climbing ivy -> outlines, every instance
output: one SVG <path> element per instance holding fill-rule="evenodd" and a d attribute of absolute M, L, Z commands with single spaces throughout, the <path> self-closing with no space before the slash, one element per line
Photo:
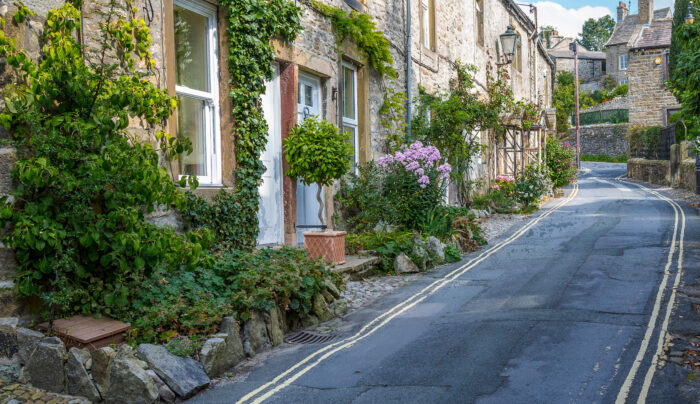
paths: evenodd
<path fill-rule="evenodd" d="M 234 132 L 236 159 L 234 174 L 235 189 L 232 193 L 223 189 L 212 202 L 190 195 L 186 217 L 194 227 L 211 227 L 216 233 L 219 247 L 227 249 L 248 249 L 254 247 L 259 229 L 257 214 L 259 207 L 259 196 L 258 191 L 265 168 L 259 157 L 265 148 L 268 129 L 263 113 L 260 97 L 265 91 L 265 83 L 273 76 L 274 49 L 270 42 L 274 36 L 292 42 L 301 30 L 300 19 L 300 9 L 288 0 L 220 0 L 219 5 L 224 9 L 228 44 L 227 64 L 231 79 L 230 95 L 233 106 L 232 115 L 235 123 Z"/>

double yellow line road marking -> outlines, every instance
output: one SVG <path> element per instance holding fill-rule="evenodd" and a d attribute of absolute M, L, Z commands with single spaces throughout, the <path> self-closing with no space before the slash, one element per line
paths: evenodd
<path fill-rule="evenodd" d="M 467 272 L 501 249 L 512 243 L 541 221 L 572 200 L 577 196 L 579 189 L 578 184 L 575 184 L 570 195 L 520 229 L 503 241 L 484 251 L 473 259 L 432 283 L 379 316 L 364 326 L 355 334 L 342 340 L 319 349 L 306 357 L 267 383 L 250 392 L 240 399 L 237 403 L 261 403 L 286 387 L 337 352 L 348 348 L 371 335 L 386 325 L 395 318 L 418 304 L 442 288 Z"/>
<path fill-rule="evenodd" d="M 668 332 L 668 326 L 682 272 L 684 241 L 686 218 L 683 210 L 676 202 L 654 190 L 637 183 L 622 180 L 620 175 L 616 180 L 629 184 L 634 185 L 668 203 L 674 210 L 674 222 L 673 235 L 662 280 L 659 286 L 651 315 L 638 352 L 627 376 L 616 398 L 616 404 L 626 403 L 632 386 L 635 379 L 649 348 L 655 330 L 659 315 L 662 309 L 663 297 L 671 274 L 670 269 L 673 263 L 674 254 L 678 251 L 677 268 L 670 295 L 660 327 L 655 350 L 648 368 L 643 380 L 637 403 L 641 404 L 646 402 L 650 386 L 661 354 L 663 350 L 664 341 Z M 680 235 L 679 232 L 679 216 L 680 218 Z"/>

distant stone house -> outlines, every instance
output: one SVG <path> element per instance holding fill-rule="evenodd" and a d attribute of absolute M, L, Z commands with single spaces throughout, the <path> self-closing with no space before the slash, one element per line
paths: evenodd
<path fill-rule="evenodd" d="M 620 1 L 617 10 L 617 23 L 613 33 L 605 46 L 606 50 L 607 74 L 613 78 L 620 84 L 629 82 L 628 75 L 630 51 L 645 25 L 649 25 L 652 21 L 672 18 L 671 8 L 665 8 L 653 11 L 653 0 L 639 0 L 639 6 L 640 14 L 634 14 L 630 15 L 627 6 L 624 2 Z M 639 15 L 643 15 L 641 19 Z"/>
<path fill-rule="evenodd" d="M 667 125 L 671 114 L 680 108 L 678 102 L 666 86 L 668 75 L 668 55 L 671 41 L 672 25 L 672 14 L 669 8 L 653 11 L 653 0 L 639 0 L 639 15 L 627 15 L 626 5 L 621 2 L 618 8 L 618 23 L 612 36 L 606 45 L 610 70 L 610 74 L 621 83 L 629 83 L 629 119 L 631 124 L 654 125 Z"/>
<path fill-rule="evenodd" d="M 601 88 L 603 78 L 607 72 L 607 64 L 605 52 L 590 51 L 580 44 L 578 46 L 578 67 L 579 79 L 581 83 L 581 88 L 593 91 Z M 574 74 L 574 53 L 570 47 L 575 40 L 574 38 L 564 37 L 560 37 L 557 32 L 553 32 L 550 38 L 550 43 L 553 45 L 548 49 L 548 53 L 555 63 L 557 73 L 564 71 Z"/>

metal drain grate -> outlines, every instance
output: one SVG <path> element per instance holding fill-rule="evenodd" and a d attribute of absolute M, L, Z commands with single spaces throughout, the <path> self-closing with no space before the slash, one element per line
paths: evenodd
<path fill-rule="evenodd" d="M 331 341 L 342 336 L 339 334 L 320 334 L 307 331 L 300 331 L 285 338 L 284 342 L 291 344 L 310 344 L 323 343 Z"/>

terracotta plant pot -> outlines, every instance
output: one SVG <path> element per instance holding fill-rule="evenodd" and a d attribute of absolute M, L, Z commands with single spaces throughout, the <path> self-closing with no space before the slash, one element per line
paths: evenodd
<path fill-rule="evenodd" d="M 342 231 L 326 231 L 324 232 L 304 232 L 303 234 L 305 241 L 305 247 L 309 254 L 314 257 L 323 259 L 336 265 L 345 264 L 345 240 L 346 232 Z"/>

